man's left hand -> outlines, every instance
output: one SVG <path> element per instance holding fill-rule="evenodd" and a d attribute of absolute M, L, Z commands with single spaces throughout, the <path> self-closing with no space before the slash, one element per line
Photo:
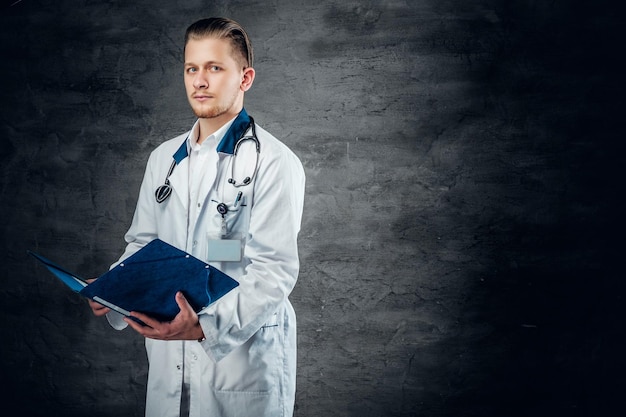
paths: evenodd
<path fill-rule="evenodd" d="M 204 334 L 200 325 L 198 316 L 188 302 L 180 290 L 174 297 L 181 311 L 169 322 L 161 322 L 145 314 L 137 312 L 131 312 L 131 316 L 136 317 L 148 326 L 144 326 L 127 317 L 123 318 L 135 331 L 147 338 L 162 340 L 199 340 L 203 338 Z"/>

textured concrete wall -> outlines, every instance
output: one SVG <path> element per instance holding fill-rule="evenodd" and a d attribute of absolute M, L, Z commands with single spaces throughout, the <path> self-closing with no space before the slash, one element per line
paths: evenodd
<path fill-rule="evenodd" d="M 141 416 L 147 367 L 142 339 L 130 331 L 116 332 L 25 254 L 34 249 L 85 276 L 99 275 L 121 254 L 148 152 L 159 143 L 188 129 L 193 121 L 183 93 L 180 64 L 182 35 L 187 25 L 201 16 L 226 15 L 247 26 L 255 46 L 257 79 L 245 102 L 251 115 L 300 155 L 308 177 L 305 212 L 300 242 L 302 269 L 292 300 L 299 318 L 299 362 L 296 416 L 607 416 L 623 391 L 623 274 L 617 269 L 623 229 L 618 219 L 623 160 L 620 125 L 623 97 L 621 50 L 616 38 L 620 13 L 610 2 L 492 0 L 290 1 L 176 1 L 8 0 L 0 13 L 0 88 L 1 252 L 0 305 L 2 403 L 20 406 L 22 416 Z"/>

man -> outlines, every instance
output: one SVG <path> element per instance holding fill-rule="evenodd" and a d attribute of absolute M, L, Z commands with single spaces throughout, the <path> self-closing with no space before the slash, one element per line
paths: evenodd
<path fill-rule="evenodd" d="M 243 106 L 244 94 L 252 85 L 255 77 L 252 48 L 246 33 L 238 23 L 222 17 L 197 21 L 186 30 L 184 56 L 184 83 L 190 105 L 198 119 L 189 132 L 161 144 L 149 157 L 132 223 L 125 237 L 128 244 L 118 263 L 157 238 L 210 263 L 238 281 L 239 286 L 196 315 L 181 292 L 174 296 L 181 312 L 170 322 L 160 322 L 136 311 L 131 314 L 149 326 L 143 326 L 94 302 L 89 302 L 95 316 L 105 315 L 115 329 L 129 326 L 145 337 L 149 366 L 145 416 L 289 416 L 293 414 L 296 370 L 296 327 L 295 314 L 288 297 L 296 282 L 299 269 L 297 242 L 303 207 L 305 177 L 301 162 L 287 147 L 252 121 Z M 258 135 L 258 144 L 249 137 L 237 145 L 237 139 L 254 134 Z"/>

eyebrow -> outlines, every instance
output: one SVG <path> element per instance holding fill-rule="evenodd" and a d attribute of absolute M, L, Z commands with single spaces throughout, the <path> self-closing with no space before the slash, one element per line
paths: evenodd
<path fill-rule="evenodd" d="M 191 62 L 186 62 L 185 61 L 184 66 L 203 66 L 218 65 L 222 66 L 225 64 L 219 61 L 211 60 L 212 61 L 207 61 L 202 64 L 199 65 L 195 63 Z"/>

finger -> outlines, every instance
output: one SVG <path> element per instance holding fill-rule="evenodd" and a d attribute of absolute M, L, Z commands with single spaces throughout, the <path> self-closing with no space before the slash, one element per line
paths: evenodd
<path fill-rule="evenodd" d="M 92 310 L 93 314 L 97 316 L 101 316 L 106 314 L 111 310 L 107 307 L 103 306 L 103 305 L 98 303 L 91 300 L 89 300 L 89 305 Z"/>
<path fill-rule="evenodd" d="M 143 320 L 150 321 L 149 317 L 144 315 L 144 319 L 140 319 L 132 313 L 131 316 L 124 317 L 124 321 L 132 328 L 138 333 L 148 338 L 163 339 L 161 329 L 156 329 L 145 323 Z"/>
<path fill-rule="evenodd" d="M 136 312 L 133 311 L 129 313 L 133 317 L 138 319 L 146 325 L 150 327 L 150 328 L 157 329 L 161 323 L 161 322 L 144 313 Z M 135 320 L 129 319 L 130 321 L 134 321 Z M 138 323 L 136 323 L 140 326 L 142 325 Z"/>
<path fill-rule="evenodd" d="M 178 304 L 180 310 L 183 311 L 189 311 L 189 310 L 193 311 L 192 307 L 186 299 L 184 295 L 181 291 L 178 291 L 175 296 L 176 303 Z"/>
<path fill-rule="evenodd" d="M 92 310 L 93 314 L 99 317 L 103 316 L 107 314 L 111 311 L 110 309 L 105 307 L 106 308 L 101 308 L 96 310 Z"/>
<path fill-rule="evenodd" d="M 124 321 L 133 329 L 138 333 L 144 336 L 145 337 L 151 337 L 148 333 L 151 329 L 150 327 L 144 326 L 138 322 L 129 317 L 124 317 Z"/>

